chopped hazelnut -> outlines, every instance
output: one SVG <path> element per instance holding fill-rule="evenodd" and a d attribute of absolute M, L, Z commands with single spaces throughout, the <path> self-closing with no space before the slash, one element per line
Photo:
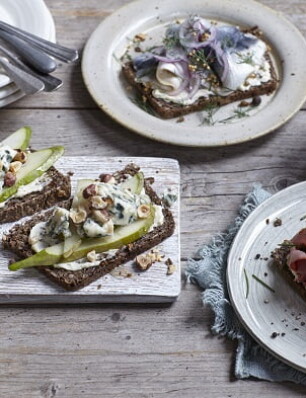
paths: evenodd
<path fill-rule="evenodd" d="M 137 210 L 138 217 L 144 219 L 142 218 L 147 218 L 150 214 L 150 206 L 144 204 L 140 206 L 139 206 Z"/>
<path fill-rule="evenodd" d="M 0 159 L 0 172 L 3 168 L 3 164 L 4 165 L 2 161 Z"/>
<path fill-rule="evenodd" d="M 79 224 L 85 221 L 87 216 L 87 213 L 85 209 L 81 208 L 76 211 L 74 210 L 70 210 L 70 217 L 75 224 Z"/>
<path fill-rule="evenodd" d="M 83 191 L 83 196 L 86 200 L 87 199 L 92 196 L 96 195 L 97 191 L 96 193 L 96 185 L 94 184 L 90 184 L 90 185 L 86 187 Z"/>
<path fill-rule="evenodd" d="M 5 174 L 4 179 L 4 186 L 6 187 L 10 187 L 14 185 L 16 181 L 16 175 L 13 173 L 9 171 Z"/>
<path fill-rule="evenodd" d="M 92 215 L 93 219 L 103 224 L 110 220 L 110 214 L 106 211 L 108 210 L 102 209 L 104 210 L 94 210 L 92 213 Z"/>
<path fill-rule="evenodd" d="M 136 265 L 143 271 L 147 270 L 148 269 L 152 266 L 153 262 L 151 256 L 148 254 L 140 254 L 142 255 L 138 255 L 135 260 L 136 261 Z"/>
<path fill-rule="evenodd" d="M 22 168 L 22 163 L 19 161 L 15 161 L 11 163 L 10 166 L 9 170 L 15 174 L 16 174 L 17 171 L 20 170 L 21 166 Z"/>
<path fill-rule="evenodd" d="M 101 182 L 113 184 L 117 182 L 116 181 L 113 175 L 109 174 L 101 174 L 99 177 Z"/>
<path fill-rule="evenodd" d="M 90 206 L 91 208 L 99 210 L 100 209 L 105 209 L 103 208 L 107 207 L 107 202 L 104 201 L 100 196 L 96 195 L 89 198 Z"/>
<path fill-rule="evenodd" d="M 13 161 L 18 161 L 22 163 L 25 163 L 27 159 L 27 156 L 25 152 L 21 151 L 20 151 L 18 152 L 17 152 L 13 159 Z"/>
<path fill-rule="evenodd" d="M 93 250 L 89 252 L 88 252 L 86 256 L 88 261 L 91 262 L 95 262 L 97 258 L 96 252 L 97 251 Z"/>

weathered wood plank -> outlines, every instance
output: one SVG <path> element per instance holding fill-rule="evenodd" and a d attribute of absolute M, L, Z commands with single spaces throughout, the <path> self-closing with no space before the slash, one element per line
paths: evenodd
<path fill-rule="evenodd" d="M 198 288 L 183 284 L 183 290 L 179 300 L 171 307 L 157 306 L 124 306 L 18 307 L 0 307 L 0 397 L 46 398 L 95 397 L 116 398 L 188 397 L 197 398 L 242 397 L 251 398 L 261 395 L 265 397 L 303 397 L 306 389 L 300 386 L 252 381 L 232 383 L 230 376 L 234 345 L 230 342 L 211 337 L 209 331 L 211 315 L 207 308 L 203 309 Z M 182 167 L 182 257 L 189 257 L 215 233 L 226 228 L 235 215 L 241 201 L 255 181 L 274 191 L 305 178 L 306 163 L 304 149 L 306 145 L 305 124 L 306 112 L 301 112 L 291 121 L 276 132 L 256 141 L 232 147 L 216 149 L 187 149 L 154 143 L 122 128 L 97 109 L 83 85 L 79 66 L 63 67 L 57 74 L 65 80 L 64 88 L 55 93 L 27 98 L 13 105 L 13 109 L 0 110 L 0 137 L 26 123 L 34 127 L 33 145 L 37 147 L 62 143 L 67 146 L 67 155 L 134 156 L 161 156 L 178 158 Z M 81 49 L 91 32 L 106 15 L 129 0 L 80 1 L 46 0 L 55 18 L 59 41 Z M 302 0 L 261 0 L 267 5 L 285 13 L 305 35 L 306 32 L 306 2 Z"/>

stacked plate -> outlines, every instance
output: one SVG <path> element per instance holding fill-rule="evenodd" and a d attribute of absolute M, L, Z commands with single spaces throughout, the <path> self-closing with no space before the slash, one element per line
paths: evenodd
<path fill-rule="evenodd" d="M 31 33 L 39 36 L 45 39 L 55 42 L 55 25 L 51 14 L 43 0 L 0 0 L 0 19 L 10 24 L 25 30 Z M 7 105 L 23 97 L 24 95 L 5 73 L 1 68 L 0 71 L 0 107 Z"/>

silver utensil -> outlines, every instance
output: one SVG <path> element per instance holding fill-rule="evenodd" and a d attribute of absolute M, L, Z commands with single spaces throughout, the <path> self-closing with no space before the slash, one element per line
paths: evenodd
<path fill-rule="evenodd" d="M 29 65 L 33 67 L 40 72 L 47 74 L 52 72 L 56 69 L 57 65 L 54 59 L 38 49 L 34 47 L 30 44 L 19 38 L 0 29 L 0 38 L 10 45 Z"/>
<path fill-rule="evenodd" d="M 30 95 L 43 90 L 45 86 L 43 82 L 35 77 L 16 66 L 11 63 L 4 57 L 0 55 L 0 64 L 3 68 L 7 74 L 15 83 L 25 94 Z"/>
<path fill-rule="evenodd" d="M 54 91 L 63 85 L 63 81 L 51 75 L 46 74 L 42 74 L 30 68 L 16 55 L 12 52 L 6 48 L 0 45 L 0 52 L 6 56 L 15 65 L 29 74 L 35 77 L 43 82 L 45 86 L 43 91 L 49 92 Z"/>
<path fill-rule="evenodd" d="M 18 28 L 12 26 L 0 20 L 0 30 L 20 38 L 35 46 L 43 51 L 48 54 L 64 62 L 69 63 L 78 60 L 79 55 L 77 50 L 73 50 L 63 46 L 51 42 L 34 35 Z"/>

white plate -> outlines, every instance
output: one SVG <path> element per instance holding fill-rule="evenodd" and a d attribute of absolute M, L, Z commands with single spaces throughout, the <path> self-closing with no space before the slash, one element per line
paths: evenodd
<path fill-rule="evenodd" d="M 6 22 L 46 39 L 55 42 L 55 25 L 51 14 L 43 0 L 0 0 L 0 10 L 1 20 Z M 0 108 L 12 102 L 12 95 L 11 79 L 4 73 L 0 73 L 0 98 L 1 96 Z M 18 99 L 23 96 L 19 91 Z M 7 100 L 3 99 L 8 96 Z M 17 90 L 15 85 L 15 91 Z"/>
<path fill-rule="evenodd" d="M 300 32 L 286 19 L 280 14 L 252 0 L 186 0 L 139 0 L 126 5 L 104 20 L 93 33 L 85 47 L 82 65 L 83 75 L 87 88 L 98 105 L 114 119 L 128 128 L 147 137 L 164 142 L 186 146 L 222 146 L 247 141 L 268 133 L 284 123 L 298 111 L 306 98 L 306 87 L 303 83 L 306 66 L 306 43 Z M 198 113 L 187 116 L 184 122 L 178 124 L 176 119 L 166 121 L 150 115 L 137 107 L 130 99 L 120 75 L 121 66 L 118 60 L 124 53 L 129 42 L 138 33 L 147 33 L 149 37 L 155 37 L 157 32 L 164 31 L 165 26 L 177 18 L 184 18 L 195 14 L 211 19 L 232 23 L 247 27 L 258 25 L 271 45 L 279 73 L 282 77 L 280 87 L 275 96 L 270 97 L 256 114 L 233 123 L 210 126 L 200 126 L 203 115 Z M 285 61 L 282 67 L 281 60 Z"/>
<path fill-rule="evenodd" d="M 242 323 L 248 331 L 258 342 L 279 359 L 306 373 L 306 303 L 287 283 L 272 265 L 271 253 L 283 240 L 292 238 L 300 229 L 306 227 L 306 220 L 301 220 L 306 214 L 306 181 L 292 186 L 274 195 L 256 208 L 243 224 L 233 243 L 228 260 L 227 279 L 231 302 L 237 313 Z M 274 289 L 275 293 L 263 286 L 252 277 L 253 273 L 269 286 Z M 278 217 L 283 221 L 281 226 L 275 227 L 272 222 Z M 246 300 L 246 278 L 244 272 L 246 272 L 249 282 L 249 294 Z M 270 337 L 273 332 L 281 334 L 275 338 Z M 260 259 L 256 259 L 257 254 L 260 254 Z"/>
<path fill-rule="evenodd" d="M 147 272 L 139 272 L 131 261 L 80 290 L 75 292 L 67 292 L 34 269 L 30 269 L 13 272 L 8 270 L 8 263 L 13 253 L 2 250 L 0 258 L 0 303 L 84 303 L 107 302 L 167 302 L 175 300 L 179 294 L 181 285 L 179 226 L 179 184 L 180 178 L 178 161 L 172 159 L 156 158 L 118 158 L 84 157 L 63 157 L 56 163 L 56 167 L 64 173 L 73 171 L 72 184 L 73 191 L 79 178 L 92 178 L 102 173 L 110 173 L 122 169 L 127 163 L 135 163 L 139 165 L 146 177 L 155 177 L 154 189 L 161 196 L 167 186 L 178 195 L 178 199 L 171 208 L 175 220 L 176 226 L 174 234 L 159 245 L 160 253 L 165 255 L 164 261 L 155 263 Z M 169 257 L 177 268 L 172 275 L 167 275 L 167 267 L 164 263 Z M 2 234 L 12 227 L 14 223 L 0 225 L 0 243 Z M 131 277 L 126 277 L 127 273 L 131 273 Z"/>

